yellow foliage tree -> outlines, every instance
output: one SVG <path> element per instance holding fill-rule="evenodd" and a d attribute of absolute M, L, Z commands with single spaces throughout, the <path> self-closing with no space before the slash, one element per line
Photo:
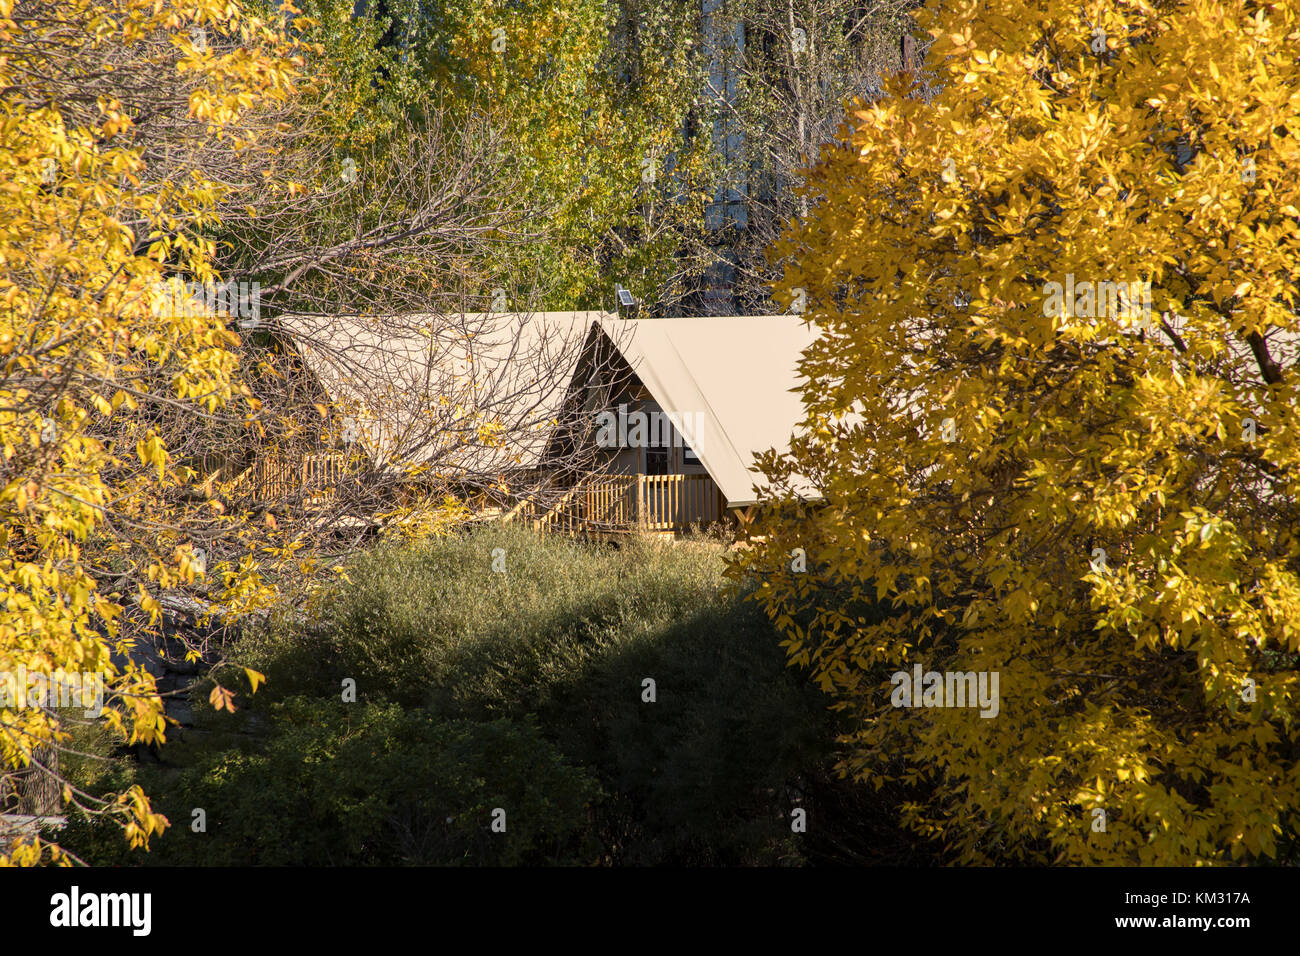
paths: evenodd
<path fill-rule="evenodd" d="M 139 0 L 0 1 L 0 362 L 0 784 L 32 772 L 55 785 L 57 804 L 119 818 L 132 845 L 143 845 L 166 824 L 138 788 L 107 797 L 79 792 L 58 773 L 54 758 L 87 696 L 72 708 L 49 682 L 61 675 L 95 675 L 105 690 L 103 717 L 130 743 L 162 741 L 164 714 L 151 675 L 133 662 L 122 621 L 135 614 L 158 620 L 160 592 L 210 572 L 174 501 L 194 474 L 169 453 L 169 439 L 242 397 L 226 320 L 202 309 L 171 309 L 161 282 L 172 273 L 211 281 L 211 212 L 231 184 L 205 176 L 201 165 L 163 176 L 168 131 L 186 127 L 186 154 L 237 157 L 258 144 L 238 128 L 241 116 L 292 94 L 301 62 L 281 20 L 261 20 L 228 0 L 188 0 L 183 5 Z M 0 845 L 0 864 L 68 860 L 39 835 Z M 163 79 L 186 94 L 177 105 L 161 97 Z"/>
<path fill-rule="evenodd" d="M 697 240 L 715 175 L 706 137 L 687 137 L 688 118 L 702 95 L 703 68 L 696 38 L 698 5 L 680 0 L 397 0 L 392 6 L 414 54 L 422 60 L 432 87 L 454 113 L 480 114 L 502 134 L 520 183 L 508 204 L 545 220 L 527 227 L 536 233 L 511 256 L 511 250 L 494 250 L 497 266 L 521 292 L 533 292 L 541 306 L 563 309 L 609 307 L 616 282 L 668 314 L 698 278 L 709 256 Z"/>
<path fill-rule="evenodd" d="M 803 296 L 823 336 L 805 357 L 807 426 L 786 457 L 766 459 L 775 497 L 760 530 L 769 537 L 745 564 L 765 576 L 759 599 L 784 631 L 788 650 L 855 719 L 842 770 L 879 786 L 891 779 L 917 788 L 904 817 L 963 861 L 1176 864 L 1295 860 L 1300 796 L 1296 719 L 1300 693 L 1300 556 L 1297 274 L 1300 256 L 1300 16 L 1295 4 L 1238 0 L 1019 0 L 997 5 L 965 0 L 921 13 L 934 40 L 926 66 L 939 91 L 917 96 L 918 77 L 896 77 L 887 98 L 851 112 L 852 123 L 812 174 L 811 210 L 776 250 L 789 260 L 782 294 Z M 998 675 L 997 707 L 971 708 L 956 674 Z"/>

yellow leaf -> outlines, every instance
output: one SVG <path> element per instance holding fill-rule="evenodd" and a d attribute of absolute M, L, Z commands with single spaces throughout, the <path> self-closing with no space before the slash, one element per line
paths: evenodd
<path fill-rule="evenodd" d="M 234 697 L 234 693 L 218 685 L 214 687 L 209 696 L 209 701 L 214 708 L 219 711 L 224 709 L 234 713 L 237 709 L 233 702 Z"/>

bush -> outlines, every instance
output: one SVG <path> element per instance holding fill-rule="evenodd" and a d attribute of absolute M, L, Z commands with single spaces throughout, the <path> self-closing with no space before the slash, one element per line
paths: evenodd
<path fill-rule="evenodd" d="M 834 734 L 824 698 L 786 666 L 770 625 L 724 579 L 720 548 L 716 544 L 633 541 L 623 548 L 600 547 L 492 528 L 462 538 L 378 549 L 349 569 L 349 579 L 309 609 L 306 627 L 287 616 L 241 645 L 242 662 L 268 675 L 267 699 L 286 692 L 337 696 L 343 678 L 353 677 L 363 698 L 425 707 L 441 719 L 536 718 L 542 731 L 570 759 L 593 770 L 608 796 L 596 806 L 595 823 L 611 863 L 732 863 L 797 861 L 800 857 L 788 816 L 803 776 L 821 770 Z M 655 680 L 656 702 L 642 702 L 643 680 Z M 491 571 L 494 549 L 505 560 L 505 573 Z"/>
<path fill-rule="evenodd" d="M 162 760 L 183 765 L 184 773 L 143 767 L 174 825 L 157 843 L 154 861 L 208 863 L 552 862 L 626 864 L 790 864 L 808 861 L 863 862 L 877 845 L 915 861 L 915 839 L 899 849 L 895 804 L 830 774 L 837 725 L 823 695 L 786 664 L 772 627 L 746 595 L 725 581 L 721 548 L 714 542 L 633 542 L 616 549 L 494 528 L 413 545 L 381 545 L 348 568 L 348 578 L 301 609 L 286 609 L 235 647 L 236 662 L 266 673 L 268 682 L 234 714 L 198 708 L 201 730 L 163 748 Z M 488 840 L 485 812 L 506 807 L 510 842 Z M 792 834 L 790 813 L 797 804 L 809 810 L 809 833 Z M 207 809 L 208 834 L 189 832 L 192 808 Z M 357 681 L 357 704 L 340 702 L 345 678 Z M 469 831 L 446 827 L 445 817 L 474 823 Z M 646 679 L 654 681 L 654 702 L 644 701 Z M 507 570 L 492 571 L 494 551 Z"/>
<path fill-rule="evenodd" d="M 263 753 L 228 752 L 183 774 L 181 783 L 163 803 L 174 825 L 156 843 L 157 862 L 188 865 L 510 865 L 532 863 L 583 862 L 595 854 L 583 841 L 588 803 L 598 792 L 590 775 L 567 764 L 534 726 L 507 721 L 441 721 L 394 704 L 347 704 L 296 697 L 271 707 L 275 733 Z M 191 827 L 195 807 L 206 812 L 206 832 L 194 833 Z M 495 809 L 504 809 L 504 833 L 491 830 Z"/>
<path fill-rule="evenodd" d="M 551 692 L 611 646 L 627 646 L 708 607 L 725 608 L 735 603 L 724 593 L 718 549 L 702 546 L 673 548 L 640 541 L 623 548 L 597 548 L 509 529 L 488 529 L 462 538 L 440 539 L 412 546 L 381 545 L 348 569 L 349 579 L 301 612 L 286 609 L 269 628 L 247 639 L 240 650 L 245 662 L 267 674 L 272 696 L 306 693 L 335 697 L 344 678 L 356 679 L 360 696 L 418 706 L 429 705 L 444 713 L 473 718 L 533 711 L 544 704 Z M 493 551 L 504 557 L 506 572 L 492 572 Z"/>

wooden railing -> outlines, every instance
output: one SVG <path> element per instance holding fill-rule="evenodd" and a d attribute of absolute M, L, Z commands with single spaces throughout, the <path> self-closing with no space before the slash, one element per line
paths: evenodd
<path fill-rule="evenodd" d="M 632 531 L 682 532 L 697 524 L 701 529 L 724 518 L 727 502 L 710 475 L 608 475 L 582 481 L 567 490 L 556 503 L 546 508 L 530 500 L 519 503 L 499 520 L 526 522 L 537 530 L 569 534 L 594 533 L 620 533 Z M 326 453 L 287 459 L 277 454 L 264 457 L 237 479 L 237 485 L 252 489 L 259 500 L 272 501 L 300 498 L 308 502 L 328 497 L 349 472 L 349 459 L 341 453 Z"/>
<path fill-rule="evenodd" d="M 322 453 L 291 459 L 275 454 L 262 457 L 246 472 L 237 479 L 237 485 L 251 488 L 258 499 L 264 501 L 273 501 L 300 495 L 315 497 L 327 494 L 337 487 L 348 471 L 348 457 L 341 453 Z"/>
<path fill-rule="evenodd" d="M 554 505 L 548 509 L 540 509 L 534 504 L 530 503 L 523 511 L 523 515 L 531 520 L 531 525 L 534 530 L 573 534 L 583 531 L 582 520 L 579 510 L 580 496 L 583 490 L 583 485 L 575 485 Z"/>
<path fill-rule="evenodd" d="M 533 528 L 570 534 L 600 532 L 652 531 L 675 532 L 686 530 L 692 525 L 706 526 L 722 519 L 725 512 L 725 499 L 709 475 L 617 475 L 591 479 L 576 485 L 553 507 L 542 514 L 531 515 Z"/>
<path fill-rule="evenodd" d="M 720 520 L 725 510 L 725 503 L 717 486 L 709 475 L 638 475 L 638 484 L 640 527 L 646 530 L 682 530 L 693 524 L 707 525 Z"/>
<path fill-rule="evenodd" d="M 585 530 L 595 531 L 622 531 L 637 525 L 638 515 L 638 476 L 634 475 L 607 476 L 592 482 L 581 491 L 579 513 Z"/>

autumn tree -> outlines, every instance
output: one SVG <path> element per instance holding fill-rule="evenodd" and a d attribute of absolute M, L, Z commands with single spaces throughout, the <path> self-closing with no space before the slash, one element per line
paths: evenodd
<path fill-rule="evenodd" d="M 166 722 L 153 678 L 134 658 L 135 640 L 160 617 L 160 593 L 211 574 L 239 592 L 240 568 L 210 566 L 195 534 L 220 517 L 203 497 L 184 494 L 198 474 L 173 448 L 190 429 L 221 416 L 246 420 L 248 393 L 235 377 L 237 338 L 211 309 L 169 309 L 162 281 L 178 271 L 203 282 L 215 278 L 207 231 L 223 198 L 237 183 L 242 157 L 255 155 L 265 124 L 251 117 L 292 97 L 302 65 L 301 49 L 284 31 L 295 15 L 287 5 L 274 20 L 251 15 L 235 3 L 157 4 L 132 0 L 0 1 L 0 163 L 4 166 L 0 196 L 0 448 L 0 680 L 0 794 L 7 809 L 28 810 L 33 774 L 42 781 L 40 814 L 60 810 L 113 816 L 135 846 L 166 825 L 138 788 L 107 795 L 80 792 L 58 770 L 57 755 L 76 720 L 103 720 L 129 744 L 162 741 Z M 61 674 L 91 675 L 104 689 L 103 713 L 84 716 L 85 691 L 72 707 L 49 681 Z M 0 862 L 34 863 L 64 858 L 39 836 L 11 841 L 6 834 Z"/>
<path fill-rule="evenodd" d="M 689 135 L 690 119 L 703 91 L 696 5 L 686 0 L 653 3 L 642 0 L 529 0 L 506 2 L 391 0 L 381 8 L 389 26 L 386 39 L 419 68 L 426 91 L 455 118 L 479 117 L 500 134 L 501 156 L 516 173 L 498 195 L 503 205 L 539 213 L 546 230 L 536 239 L 495 256 L 495 267 L 511 279 L 478 289 L 481 309 L 490 309 L 496 287 L 504 289 L 511 309 L 611 308 L 617 282 L 646 302 L 646 312 L 674 313 L 681 298 L 695 286 L 707 260 L 700 229 L 715 170 L 709 139 Z"/>
<path fill-rule="evenodd" d="M 381 41 L 390 22 L 372 13 L 354 16 L 354 5 L 336 0 L 310 0 L 302 39 L 320 49 L 308 83 L 277 111 L 261 110 L 256 118 L 273 132 L 260 138 L 264 148 L 246 162 L 220 208 L 220 222 L 210 230 L 214 261 L 225 281 L 258 283 L 260 314 L 311 311 L 427 312 L 463 308 L 468 291 L 494 286 L 488 272 L 498 272 L 499 284 L 510 284 L 494 264 L 509 257 L 509 248 L 545 239 L 543 209 L 528 206 L 521 197 L 523 179 L 504 131 L 479 115 L 454 109 L 454 100 L 430 80 L 416 59 Z M 207 168 L 205 157 L 195 157 L 194 168 Z M 470 308 L 489 306 L 490 294 Z"/>
<path fill-rule="evenodd" d="M 823 337 L 803 358 L 807 419 L 787 458 L 765 460 L 774 488 L 751 569 L 763 574 L 762 603 L 784 630 L 791 662 L 806 667 L 856 722 L 841 769 L 878 787 L 893 780 L 917 789 L 906 820 L 964 861 L 1177 864 L 1295 860 L 1300 801 L 1296 716 L 1300 693 L 1300 529 L 1296 273 L 1300 256 L 1300 18 L 1293 4 L 1249 1 L 969 3 L 927 11 L 921 22 L 935 38 L 927 63 L 943 87 L 931 102 L 906 95 L 907 79 L 892 83 L 889 98 L 855 108 L 841 146 L 824 149 L 809 195 L 810 209 L 777 250 L 790 262 L 779 294 L 805 296 Z M 950 673 L 999 674 L 999 708 L 986 715 L 938 685 Z M 919 666 L 921 694 L 900 692 Z"/>

